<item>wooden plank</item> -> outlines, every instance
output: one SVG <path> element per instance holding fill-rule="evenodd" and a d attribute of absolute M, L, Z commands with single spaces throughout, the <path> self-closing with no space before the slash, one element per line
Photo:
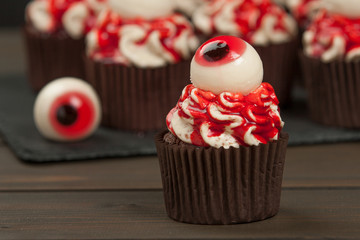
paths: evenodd
<path fill-rule="evenodd" d="M 0 146 L 0 157 L 1 161 L 0 174 L 0 191 L 37 190 L 92 190 L 101 189 L 108 190 L 131 189 L 161 189 L 161 184 L 160 174 L 157 157 L 148 157 L 113 159 L 51 164 L 26 164 L 17 159 L 7 147 Z M 283 186 L 288 188 L 295 187 L 349 187 L 360 186 L 360 143 L 349 143 L 332 145 L 299 147 L 289 148 L 286 163 Z"/>
<path fill-rule="evenodd" d="M 280 213 L 274 218 L 255 223 L 226 226 L 204 226 L 179 223 L 167 218 L 164 208 L 161 191 L 152 191 L 86 192 L 53 192 L 23 193 L 0 193 L 1 216 L 0 221 L 0 239 L 7 239 L 162 239 L 301 239 L 358 239 L 360 235 L 360 189 L 352 190 L 287 190 L 283 191 L 282 201 Z"/>

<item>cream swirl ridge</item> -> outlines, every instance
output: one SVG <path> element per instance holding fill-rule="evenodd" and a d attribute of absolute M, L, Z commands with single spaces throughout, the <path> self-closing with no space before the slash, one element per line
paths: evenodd
<path fill-rule="evenodd" d="M 245 96 L 240 93 L 236 93 L 224 92 L 218 95 L 208 91 L 204 91 L 191 85 L 185 87 L 179 100 L 175 108 L 172 109 L 168 115 L 166 121 L 168 128 L 172 133 L 184 142 L 198 146 L 210 146 L 218 148 L 222 147 L 226 148 L 243 146 L 258 145 L 261 143 L 265 144 L 269 141 L 278 139 L 281 130 L 284 124 L 280 116 L 278 108 L 278 102 L 273 89 L 268 83 L 262 83 L 256 90 Z"/>

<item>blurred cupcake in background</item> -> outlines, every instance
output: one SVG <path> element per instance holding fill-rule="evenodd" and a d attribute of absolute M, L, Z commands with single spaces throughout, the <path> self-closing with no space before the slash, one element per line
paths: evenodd
<path fill-rule="evenodd" d="M 169 0 L 109 0 L 109 10 L 105 11 L 100 15 L 96 27 L 87 35 L 87 79 L 98 92 L 102 101 L 103 117 L 103 125 L 124 130 L 139 131 L 147 131 L 164 128 L 163 120 L 167 113 L 176 102 L 183 87 L 189 80 L 184 76 L 189 75 L 189 60 L 199 43 L 193 31 L 192 25 L 184 16 L 175 13 L 175 1 Z"/>
<path fill-rule="evenodd" d="M 308 101 L 310 112 L 312 119 L 322 124 L 340 127 L 356 128 L 360 128 L 360 87 L 360 10 L 360 6 L 358 0 L 323 0 L 327 10 L 322 10 L 316 17 L 303 35 L 304 53 L 302 56 L 302 60 L 308 95 Z"/>
<path fill-rule="evenodd" d="M 214 0 L 204 4 L 193 13 L 193 21 L 196 28 L 208 38 L 213 36 L 225 34 L 241 37 L 255 47 L 263 61 L 264 67 L 264 81 L 271 83 L 274 87 L 281 104 L 285 104 L 289 101 L 293 75 L 293 69 L 296 58 L 297 37 L 297 25 L 295 21 L 283 8 L 268 0 Z"/>
<path fill-rule="evenodd" d="M 92 27 L 95 23 L 97 14 L 106 7 L 106 0 L 33 0 L 26 6 L 26 24 L 24 29 L 24 33 L 27 56 L 28 68 L 28 77 L 31 87 L 36 91 L 40 90 L 44 85 L 50 81 L 59 77 L 68 76 L 84 78 L 83 56 L 85 47 L 84 36 Z"/>

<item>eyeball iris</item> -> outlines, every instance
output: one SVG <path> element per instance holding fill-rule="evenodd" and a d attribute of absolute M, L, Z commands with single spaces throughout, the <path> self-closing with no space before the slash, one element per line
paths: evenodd
<path fill-rule="evenodd" d="M 101 110 L 99 100 L 97 95 L 90 85 L 78 79 L 72 78 L 63 78 L 54 81 L 45 86 L 39 94 L 36 100 L 34 108 L 34 119 L 39 132 L 46 138 L 59 141 L 70 141 L 79 140 L 91 135 L 98 126 L 100 121 L 100 112 Z"/>
<path fill-rule="evenodd" d="M 88 131 L 91 126 L 91 123 L 94 118 L 94 109 L 93 105 L 88 97 L 78 92 L 70 92 L 56 99 L 51 107 L 51 109 L 49 117 L 54 128 L 57 132 L 66 137 L 74 137 L 79 136 L 83 134 Z"/>
<path fill-rule="evenodd" d="M 246 49 L 246 43 L 242 39 L 231 36 L 221 36 L 211 39 L 203 44 L 198 50 L 195 55 L 195 59 L 198 64 L 205 66 L 217 66 L 229 63 L 241 57 L 244 53 Z"/>

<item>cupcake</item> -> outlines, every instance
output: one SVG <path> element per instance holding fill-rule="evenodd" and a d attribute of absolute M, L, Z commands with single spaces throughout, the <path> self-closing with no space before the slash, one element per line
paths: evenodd
<path fill-rule="evenodd" d="M 110 9 L 100 15 L 96 27 L 87 35 L 87 79 L 99 93 L 102 102 L 103 116 L 102 125 L 118 129 L 140 132 L 155 130 L 165 127 L 162 120 L 175 103 L 185 83 L 185 76 L 189 74 L 189 59 L 198 46 L 198 41 L 193 32 L 193 27 L 184 16 L 174 13 L 175 5 L 173 1 L 165 0 L 148 1 L 144 0 L 109 0 Z"/>
<path fill-rule="evenodd" d="M 24 28 L 24 33 L 27 56 L 28 70 L 28 77 L 31 87 L 36 91 L 40 90 L 42 87 L 52 80 L 60 77 L 69 76 L 81 78 L 85 77 L 83 58 L 85 46 L 84 37 L 86 33 L 90 30 L 95 21 L 96 16 L 106 5 L 106 0 L 33 0 L 26 6 L 26 24 Z"/>
<path fill-rule="evenodd" d="M 279 113 L 278 100 L 270 83 L 262 83 L 263 73 L 262 63 L 259 56 L 252 46 L 240 39 L 232 36 L 220 36 L 207 41 L 197 51 L 191 63 L 191 84 L 185 87 L 177 104 L 168 114 L 166 120 L 168 130 L 159 133 L 155 139 L 160 165 L 166 210 L 169 217 L 180 222 L 200 224 L 230 224 L 250 222 L 266 219 L 276 215 L 279 210 L 282 179 L 288 136 L 282 129 L 284 124 Z"/>
<path fill-rule="evenodd" d="M 358 104 L 360 100 L 359 88 L 360 84 L 360 36 L 359 32 L 360 26 L 360 6 L 357 0 L 338 1 L 334 0 L 323 0 L 327 5 L 327 9 L 320 12 L 305 32 L 303 37 L 304 51 L 302 55 L 302 61 L 308 95 L 308 105 L 311 117 L 316 122 L 327 125 L 339 127 L 356 128 L 360 128 L 360 105 Z"/>
<path fill-rule="evenodd" d="M 264 81 L 272 84 L 277 93 L 281 104 L 286 104 L 289 99 L 292 82 L 294 62 L 296 58 L 296 51 L 293 50 L 297 45 L 297 28 L 295 20 L 282 8 L 269 0 L 213 0 L 203 5 L 194 13 L 193 18 L 195 27 L 207 37 L 224 34 L 241 37 L 255 47 L 264 63 Z"/>

